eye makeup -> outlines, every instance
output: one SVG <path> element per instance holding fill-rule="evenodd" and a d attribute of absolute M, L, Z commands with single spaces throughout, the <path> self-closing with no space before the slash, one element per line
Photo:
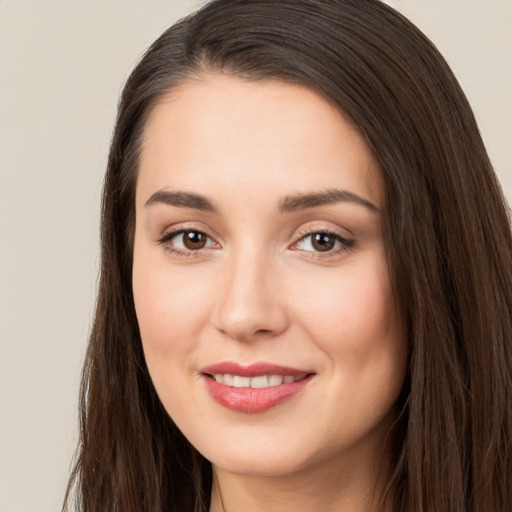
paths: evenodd
<path fill-rule="evenodd" d="M 311 228 L 298 234 L 298 238 L 289 248 L 290 250 L 299 251 L 311 258 L 326 258 L 340 256 L 349 252 L 353 247 L 355 243 L 355 239 L 349 239 L 330 229 L 324 228 Z M 192 226 L 184 228 L 180 226 L 167 232 L 156 241 L 159 245 L 164 246 L 165 250 L 179 257 L 189 258 L 201 255 L 206 250 L 218 249 L 222 246 L 202 230 Z"/>

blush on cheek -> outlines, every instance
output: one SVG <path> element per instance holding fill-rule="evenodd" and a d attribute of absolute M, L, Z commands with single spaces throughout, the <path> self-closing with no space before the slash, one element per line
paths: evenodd
<path fill-rule="evenodd" d="M 155 272 L 145 271 L 146 267 L 138 268 L 134 265 L 133 289 L 136 313 L 139 325 L 144 351 L 148 360 L 154 358 L 171 364 L 176 360 L 183 359 L 194 348 L 194 340 L 199 339 L 204 323 L 204 318 L 208 311 L 208 306 L 202 298 L 209 295 L 195 285 L 202 283 L 200 279 L 190 280 L 186 273 L 173 272 L 171 277 L 165 272 Z M 207 279 L 201 280 L 208 283 Z"/>
<path fill-rule="evenodd" d="M 359 344 L 364 340 L 371 343 L 375 340 L 375 336 L 384 337 L 394 328 L 395 320 L 394 306 L 390 289 L 385 293 L 375 287 L 374 283 L 370 286 L 363 281 L 352 280 L 350 283 L 346 280 L 337 286 L 331 282 L 329 293 L 312 295 L 306 302 L 303 316 L 307 321 L 307 325 L 316 325 L 316 332 L 319 336 L 337 333 L 342 339 Z"/>

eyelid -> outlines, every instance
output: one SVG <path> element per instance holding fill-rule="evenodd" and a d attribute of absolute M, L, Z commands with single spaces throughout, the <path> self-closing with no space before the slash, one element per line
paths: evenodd
<path fill-rule="evenodd" d="M 170 243 L 172 239 L 186 232 L 196 232 L 205 236 L 218 247 L 221 247 L 218 241 L 204 229 L 200 228 L 196 225 L 178 224 L 166 229 L 163 234 L 154 241 L 163 247 L 168 251 L 179 256 L 188 258 L 201 256 L 205 250 L 211 250 L 213 247 L 205 247 L 195 250 L 187 249 L 183 249 L 176 247 Z"/>
<path fill-rule="evenodd" d="M 209 239 L 213 241 L 217 244 L 217 242 L 208 234 L 201 230 L 190 228 L 183 228 L 167 232 L 155 241 L 160 244 L 163 244 L 180 235 L 189 232 L 195 232 L 205 236 Z"/>
<path fill-rule="evenodd" d="M 355 243 L 355 239 L 342 234 L 335 228 L 331 228 L 324 225 L 320 226 L 309 225 L 298 231 L 293 242 L 288 249 L 299 251 L 310 258 L 317 259 L 324 259 L 335 256 L 341 256 L 351 250 Z M 200 228 L 196 225 L 178 224 L 166 229 L 164 233 L 154 241 L 163 246 L 168 251 L 179 256 L 188 258 L 199 257 L 209 250 L 221 247 L 218 241 L 204 229 Z M 196 232 L 203 235 L 214 244 L 214 247 L 204 247 L 196 249 L 182 249 L 170 243 L 172 239 L 186 232 Z M 301 249 L 296 246 L 306 238 L 316 234 L 324 234 L 332 237 L 342 246 L 325 251 L 321 251 Z"/>
<path fill-rule="evenodd" d="M 343 230 L 338 227 L 331 227 L 325 224 L 326 223 L 318 224 L 309 223 L 305 226 L 302 226 L 296 233 L 294 236 L 295 240 L 294 244 L 306 236 L 318 233 L 330 234 L 347 242 L 354 241 L 355 237 L 352 232 L 345 228 Z M 345 235 L 343 231 L 347 233 Z"/>
<path fill-rule="evenodd" d="M 296 235 L 296 239 L 290 247 L 291 250 L 296 250 L 300 251 L 311 258 L 318 259 L 323 259 L 336 256 L 340 256 L 350 251 L 355 244 L 355 239 L 352 237 L 348 238 L 340 233 L 335 229 L 324 226 L 316 227 L 318 226 L 310 226 L 300 230 Z M 321 251 L 311 251 L 303 249 L 298 249 L 297 245 L 308 237 L 319 233 L 329 235 L 335 238 L 335 240 L 341 243 L 341 247 L 331 250 L 323 252 Z"/>
<path fill-rule="evenodd" d="M 159 242 L 162 240 L 168 239 L 180 233 L 188 231 L 192 231 L 204 234 L 217 243 L 217 236 L 211 234 L 211 229 L 203 227 L 196 223 L 188 223 L 179 223 L 168 226 L 161 230 L 161 234 L 157 235 L 155 241 Z"/>

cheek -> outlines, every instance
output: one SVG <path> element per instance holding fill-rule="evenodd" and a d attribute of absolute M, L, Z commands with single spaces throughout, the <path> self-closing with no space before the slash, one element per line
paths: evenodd
<path fill-rule="evenodd" d="M 180 282 L 180 276 L 174 275 L 172 280 L 168 278 L 165 268 L 160 269 L 156 266 L 149 265 L 147 259 L 140 267 L 135 259 L 133 275 L 133 289 L 135 306 L 146 364 L 150 375 L 158 395 L 171 417 L 191 407 L 195 407 L 193 397 L 175 391 L 190 388 L 189 376 L 192 375 L 194 342 L 199 336 L 199 324 L 197 320 L 201 310 L 201 305 L 196 292 L 189 291 L 189 287 Z"/>
<path fill-rule="evenodd" d="M 163 403 L 167 405 L 170 401 L 170 397 L 176 395 L 172 391 L 189 384 L 184 379 L 186 375 L 192 375 L 194 366 L 194 353 L 208 309 L 209 285 L 208 278 L 192 280 L 185 270 L 175 269 L 171 274 L 167 260 L 155 251 L 136 246 L 134 253 L 133 276 L 132 280 L 135 308 L 147 366 L 156 389 Z"/>
<path fill-rule="evenodd" d="M 330 353 L 338 348 L 359 350 L 364 351 L 373 346 L 383 344 L 386 340 L 395 339 L 397 335 L 397 321 L 392 290 L 385 263 L 376 258 L 370 259 L 357 267 L 344 269 L 344 271 L 323 276 L 314 281 L 316 287 L 309 289 L 308 293 L 302 293 L 301 316 L 311 332 L 319 341 L 323 340 L 330 345 Z"/>
<path fill-rule="evenodd" d="M 170 273 L 164 258 L 157 258 L 145 257 L 142 249 L 138 255 L 135 251 L 133 271 L 133 289 L 135 306 L 141 334 L 145 350 L 154 350 L 169 355 L 190 346 L 190 339 L 199 333 L 201 323 L 200 319 L 205 315 L 208 307 L 206 303 L 209 295 L 209 285 L 208 280 L 195 277 L 192 282 L 189 275 L 184 271 L 174 271 Z M 187 332 L 187 340 L 183 340 L 182 334 Z"/>
<path fill-rule="evenodd" d="M 314 282 L 317 293 L 305 294 L 300 316 L 304 327 L 320 349 L 328 356 L 331 375 L 337 384 L 335 388 L 350 397 L 353 403 L 366 403 L 379 402 L 385 397 L 391 399 L 400 391 L 406 370 L 407 352 L 399 324 L 385 257 L 369 258 L 358 265 Z"/>

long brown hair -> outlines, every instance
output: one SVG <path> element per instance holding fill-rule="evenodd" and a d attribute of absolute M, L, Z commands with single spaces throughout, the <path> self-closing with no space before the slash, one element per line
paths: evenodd
<path fill-rule="evenodd" d="M 141 138 L 150 110 L 168 90 L 194 75 L 209 72 L 225 73 L 251 80 L 275 79 L 301 84 L 318 92 L 353 121 L 367 141 L 381 167 L 385 183 L 386 206 L 384 228 L 389 266 L 397 302 L 408 336 L 410 359 L 408 373 L 398 404 L 400 414 L 394 433 L 394 470 L 388 485 L 394 491 L 396 512 L 483 511 L 510 512 L 512 508 L 512 238 L 506 203 L 494 174 L 469 105 L 451 70 L 429 40 L 402 16 L 376 0 L 215 0 L 166 31 L 150 48 L 127 80 L 120 103 L 104 187 L 101 231 L 102 261 L 96 314 L 83 372 L 80 406 L 80 442 L 64 505 L 85 512 L 208 511 L 212 481 L 211 467 L 178 430 L 156 396 L 144 359 L 131 290 L 135 184 Z"/>

